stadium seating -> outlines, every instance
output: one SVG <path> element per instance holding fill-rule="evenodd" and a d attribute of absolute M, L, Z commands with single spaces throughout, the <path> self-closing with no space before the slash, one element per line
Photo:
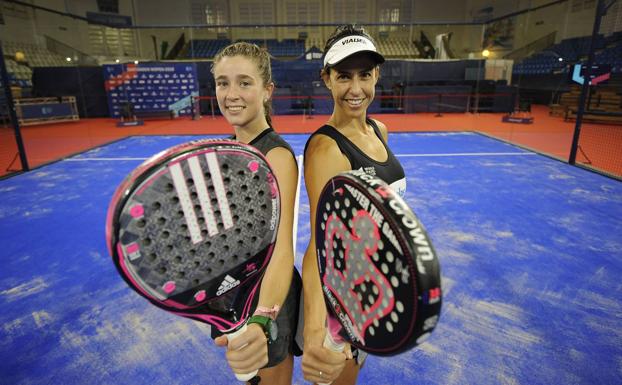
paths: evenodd
<path fill-rule="evenodd" d="M 68 62 L 61 56 L 50 51 L 45 47 L 40 45 L 23 43 L 19 42 L 3 41 L 3 50 L 6 55 L 14 57 L 17 52 L 22 52 L 25 56 L 25 60 L 30 67 L 48 67 L 71 66 L 72 64 Z"/>
<path fill-rule="evenodd" d="M 212 40 L 198 39 L 194 39 L 189 41 L 186 46 L 182 51 L 181 58 L 211 58 L 215 56 L 218 51 L 231 43 L 231 41 L 227 39 L 218 39 Z"/>
<path fill-rule="evenodd" d="M 9 79 L 12 85 L 16 85 L 22 87 L 28 87 L 31 85 L 32 69 L 26 65 L 19 64 L 15 61 L 11 59 L 5 58 L 5 63 L 7 67 L 7 71 L 9 75 Z"/>
<path fill-rule="evenodd" d="M 569 64 L 582 63 L 586 62 L 589 51 L 590 37 L 581 37 L 562 40 L 561 42 L 545 50 L 532 55 L 515 64 L 513 68 L 513 75 L 542 75 L 549 74 L 553 72 L 568 72 L 570 68 Z M 595 64 L 607 64 L 611 65 L 613 73 L 622 73 L 622 32 L 617 32 L 607 37 L 599 34 L 595 42 Z"/>
<path fill-rule="evenodd" d="M 66 61 L 63 57 L 48 50 L 43 46 L 19 42 L 6 41 L 2 41 L 2 46 L 5 57 L 5 61 L 12 84 L 22 87 L 31 87 L 32 67 L 56 67 L 71 66 L 72 64 Z M 24 62 L 19 62 L 10 58 L 15 58 L 17 52 L 24 53 Z"/>
<path fill-rule="evenodd" d="M 303 55 L 305 51 L 305 46 L 304 41 L 295 39 L 284 39 L 280 41 L 273 39 L 246 39 L 243 41 L 251 42 L 268 49 L 272 56 L 277 57 L 297 57 Z M 182 58 L 213 58 L 220 49 L 231 43 L 229 39 L 203 40 L 195 39 L 188 42 L 187 47 L 183 50 Z"/>
<path fill-rule="evenodd" d="M 313 47 L 319 48 L 317 49 L 323 50 L 324 48 L 325 42 L 321 39 L 317 37 L 310 37 L 305 40 L 305 47 L 307 51 Z"/>
<path fill-rule="evenodd" d="M 412 58 L 417 56 L 417 51 L 413 43 L 406 39 L 377 39 L 376 42 L 378 46 L 378 50 L 387 58 Z"/>
<path fill-rule="evenodd" d="M 313 47 L 323 50 L 324 42 L 319 39 L 310 38 L 305 40 L 291 39 L 284 39 L 280 41 L 275 39 L 244 39 L 244 41 L 250 42 L 266 48 L 273 57 L 284 58 L 292 58 L 300 56 Z M 223 47 L 231 43 L 231 41 L 226 39 L 212 40 L 208 40 L 194 39 L 187 43 L 186 47 L 183 51 L 182 58 L 211 58 Z M 411 58 L 416 56 L 417 52 L 415 46 L 406 39 L 383 39 L 377 41 L 379 51 L 383 53 L 387 58 Z"/>

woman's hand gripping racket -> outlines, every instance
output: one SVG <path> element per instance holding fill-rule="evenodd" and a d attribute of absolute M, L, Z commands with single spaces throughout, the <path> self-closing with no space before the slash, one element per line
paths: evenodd
<path fill-rule="evenodd" d="M 335 176 L 325 185 L 318 203 L 315 232 L 319 272 L 328 312 L 328 334 L 323 346 L 338 351 L 343 350 L 343 342 L 347 341 L 357 348 L 374 355 L 393 355 L 406 351 L 423 341 L 437 325 L 441 307 L 441 287 L 439 261 L 425 229 L 404 201 L 384 181 L 360 171 L 350 171 Z"/>
<path fill-rule="evenodd" d="M 118 187 L 110 204 L 107 217 L 106 232 L 109 251 L 120 274 L 131 288 L 160 308 L 181 316 L 208 323 L 224 333 L 231 339 L 244 332 L 254 298 L 275 244 L 280 212 L 280 198 L 277 182 L 267 161 L 259 151 L 250 146 L 227 140 L 202 140 L 179 145 L 162 152 L 147 160 L 131 173 Z M 256 373 L 236 374 L 238 380 L 245 381 L 255 376 Z"/>

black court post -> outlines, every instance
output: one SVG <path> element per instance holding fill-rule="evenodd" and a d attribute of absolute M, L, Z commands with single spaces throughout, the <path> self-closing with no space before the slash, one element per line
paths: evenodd
<path fill-rule="evenodd" d="M 568 163 L 573 165 L 575 164 L 582 121 L 585 109 L 586 99 L 589 89 L 591 81 L 592 66 L 594 61 L 595 42 L 600 28 L 602 16 L 606 14 L 608 8 L 617 1 L 615 0 L 609 0 L 606 4 L 604 0 L 598 0 L 592 34 L 590 41 L 588 57 L 588 61 L 586 65 L 586 69 L 583 75 L 584 83 L 583 81 L 576 118 L 574 134 L 570 153 Z"/>
<path fill-rule="evenodd" d="M 442 95 L 443 94 L 439 93 L 437 99 L 437 112 L 435 116 L 436 117 L 442 117 L 441 111 Z"/>
<path fill-rule="evenodd" d="M 15 111 L 14 103 L 11 91 L 10 84 L 1 42 L 0 43 L 0 54 L 1 80 L 5 90 L 5 94 L 7 102 L 8 111 L 10 115 L 11 119 L 19 155 L 23 170 L 28 172 L 30 168 L 28 164 L 24 146 L 19 125 Z"/>

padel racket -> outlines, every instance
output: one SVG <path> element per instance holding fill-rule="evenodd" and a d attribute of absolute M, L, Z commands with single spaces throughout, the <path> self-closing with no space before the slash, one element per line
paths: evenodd
<path fill-rule="evenodd" d="M 335 176 L 325 185 L 319 200 L 316 216 L 316 244 L 320 277 L 328 312 L 328 332 L 325 346 L 336 350 L 342 350 L 342 341 L 346 340 L 353 346 L 371 354 L 386 356 L 401 353 L 422 342 L 432 331 L 437 324 L 441 307 L 441 286 L 439 262 L 431 241 L 421 223 L 405 202 L 384 181 L 360 171 L 349 171 Z"/>
<path fill-rule="evenodd" d="M 277 181 L 267 161 L 259 151 L 251 146 L 227 140 L 201 140 L 178 145 L 155 155 L 136 168 L 118 187 L 111 201 L 107 215 L 106 232 L 108 247 L 117 270 L 131 288 L 160 308 L 181 316 L 207 323 L 233 338 L 243 332 L 264 271 L 269 261 L 275 244 L 280 212 L 280 199 Z M 257 373 L 235 374 L 242 382 L 253 377 Z"/>

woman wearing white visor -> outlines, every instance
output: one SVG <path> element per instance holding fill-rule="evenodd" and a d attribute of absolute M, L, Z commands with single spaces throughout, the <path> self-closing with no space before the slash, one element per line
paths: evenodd
<path fill-rule="evenodd" d="M 387 145 L 387 130 L 384 124 L 367 116 L 367 110 L 375 97 L 375 87 L 380 75 L 379 65 L 384 62 L 384 57 L 378 52 L 372 39 L 362 28 L 350 25 L 337 28 L 327 41 L 325 48 L 324 65 L 321 76 L 326 86 L 331 92 L 334 102 L 333 112 L 326 124 L 313 133 L 306 144 L 304 158 L 305 182 L 310 204 L 311 229 L 315 229 L 315 218 L 320 193 L 329 179 L 341 172 L 359 169 L 383 179 L 403 196 L 406 185 L 405 175 L 402 167 Z M 305 379 L 312 382 L 339 385 L 356 383 L 359 370 L 365 358 L 365 353 L 350 350 L 348 345 L 343 352 L 335 352 L 323 346 L 326 331 L 326 312 L 316 260 L 315 236 L 312 230 L 310 242 L 303 260 L 304 320 L 304 349 L 302 367 Z"/>

